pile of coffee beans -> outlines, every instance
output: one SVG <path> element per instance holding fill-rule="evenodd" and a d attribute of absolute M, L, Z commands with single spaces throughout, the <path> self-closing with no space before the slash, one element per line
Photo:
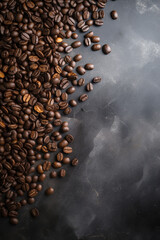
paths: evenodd
<path fill-rule="evenodd" d="M 72 58 L 69 54 L 74 48 L 78 48 L 83 44 L 78 40 L 78 33 L 74 32 L 78 30 L 84 34 L 84 42 L 85 46 L 89 46 L 93 43 L 91 50 L 96 51 L 101 49 L 100 41 L 100 37 L 95 35 L 89 30 L 92 25 L 99 26 L 103 26 L 104 10 L 107 0 L 8 0 L 2 0 L 0 3 L 0 212 L 2 217 L 8 217 L 11 224 L 18 224 L 18 213 L 21 208 L 27 204 L 33 204 L 39 192 L 43 189 L 42 184 L 46 178 L 46 172 L 50 171 L 50 178 L 65 177 L 67 171 L 62 167 L 68 163 L 75 167 L 78 163 L 78 159 L 68 157 L 72 152 L 71 144 L 75 138 L 69 132 L 69 125 L 67 121 L 62 121 L 62 115 L 71 113 L 73 107 L 77 106 L 77 101 L 73 98 L 69 100 L 69 96 L 75 92 L 77 87 L 85 85 L 85 79 L 77 75 L 84 75 L 86 71 L 94 69 L 93 63 L 88 63 L 83 66 L 77 64 L 82 58 L 82 54 L 77 54 Z M 86 84 L 85 89 L 89 92 L 93 90 L 93 84 L 101 82 L 101 78 L 98 76 L 92 79 L 92 82 Z M 51 195 L 55 192 L 51 185 L 43 191 L 47 195 Z M 107 44 L 102 47 L 103 53 L 108 54 L 112 50 Z M 31 211 L 31 215 L 35 217 L 39 216 L 39 210 L 34 207 Z M 88 95 L 84 93 L 79 96 L 79 101 L 83 102 L 88 99 Z M 112 19 L 117 19 L 118 15 L 114 10 L 111 14 Z M 70 38 L 75 40 L 69 45 L 66 40 Z M 55 159 L 51 159 L 51 153 L 55 153 Z"/>

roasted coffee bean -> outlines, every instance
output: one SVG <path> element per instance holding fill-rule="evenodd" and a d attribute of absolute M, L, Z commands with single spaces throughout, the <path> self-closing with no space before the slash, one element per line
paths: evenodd
<path fill-rule="evenodd" d="M 59 148 L 63 148 L 68 145 L 68 141 L 64 139 L 63 140 L 59 142 L 58 146 Z M 63 124 L 63 126 L 64 126 L 64 125 Z"/>
<path fill-rule="evenodd" d="M 78 81 L 78 86 L 83 86 L 85 83 L 85 79 L 84 78 L 80 78 Z"/>
<path fill-rule="evenodd" d="M 39 179 L 40 182 L 43 182 L 45 180 L 46 176 L 43 172 L 42 174 L 40 174 L 38 179 Z"/>
<path fill-rule="evenodd" d="M 57 176 L 57 172 L 56 171 L 52 171 L 50 174 L 51 179 L 52 178 L 56 178 Z"/>
<path fill-rule="evenodd" d="M 74 39 L 77 39 L 78 38 L 78 34 L 76 33 L 72 33 L 71 37 Z"/>
<path fill-rule="evenodd" d="M 34 218 L 35 217 L 39 216 L 39 210 L 37 208 L 33 208 L 32 210 L 31 208 L 31 214 Z"/>
<path fill-rule="evenodd" d="M 70 87 L 66 90 L 67 94 L 71 94 L 75 92 L 75 87 Z"/>
<path fill-rule="evenodd" d="M 79 73 L 77 74 L 84 75 L 86 71 L 85 70 L 82 66 L 78 66 L 76 69 L 76 71 Z"/>
<path fill-rule="evenodd" d="M 87 100 L 88 99 L 88 95 L 86 94 L 82 94 L 79 98 L 80 101 L 83 102 Z"/>
<path fill-rule="evenodd" d="M 108 44 L 104 44 L 102 47 L 102 49 L 103 53 L 107 55 L 108 54 L 111 52 L 111 48 Z"/>
<path fill-rule="evenodd" d="M 70 134 L 68 134 L 65 136 L 65 140 L 66 139 L 68 143 L 72 143 L 74 141 L 74 137 Z"/>
<path fill-rule="evenodd" d="M 90 63 L 86 63 L 88 64 L 84 64 L 86 65 L 84 66 L 86 70 L 93 70 L 94 69 L 94 65 Z"/>
<path fill-rule="evenodd" d="M 67 154 L 73 153 L 72 152 L 72 147 L 71 147 L 65 146 L 67 147 L 63 147 L 63 152 Z"/>
<path fill-rule="evenodd" d="M 88 83 L 86 86 L 86 89 L 88 92 L 93 90 L 93 84 L 92 83 Z"/>
<path fill-rule="evenodd" d="M 17 218 L 13 217 L 10 218 L 10 223 L 13 225 L 17 225 L 19 221 L 18 220 Z"/>
<path fill-rule="evenodd" d="M 65 164 L 69 164 L 70 162 L 70 158 L 68 157 L 64 157 L 66 158 L 63 158 L 62 162 Z"/>
<path fill-rule="evenodd" d="M 80 41 L 76 41 L 71 44 L 72 48 L 77 48 L 81 46 L 81 42 Z"/>
<path fill-rule="evenodd" d="M 101 49 L 101 45 L 99 44 L 94 44 L 93 46 L 92 44 L 92 49 L 93 51 L 97 51 Z"/>
<path fill-rule="evenodd" d="M 92 80 L 93 83 L 97 83 L 101 82 L 101 77 L 94 77 Z"/>
<path fill-rule="evenodd" d="M 86 23 L 85 21 L 86 25 L 91 26 L 93 25 L 94 21 L 91 19 L 87 20 Z"/>
<path fill-rule="evenodd" d="M 112 10 L 110 14 L 112 19 L 115 20 L 118 18 L 118 14 L 117 11 L 113 10 L 113 12 Z"/>
<path fill-rule="evenodd" d="M 78 164 L 78 159 L 76 158 L 74 158 L 71 163 L 72 165 L 73 166 L 79 165 Z"/>
<path fill-rule="evenodd" d="M 54 189 L 51 187 L 50 187 L 45 190 L 45 194 L 48 196 L 53 194 L 54 193 Z"/>
<path fill-rule="evenodd" d="M 77 62 L 81 60 L 82 59 L 82 55 L 81 54 L 77 54 L 74 58 L 74 61 Z"/>
<path fill-rule="evenodd" d="M 66 54 L 67 53 L 70 53 L 73 49 L 71 46 L 67 46 L 65 49 Z"/>
<path fill-rule="evenodd" d="M 62 178 L 66 176 L 66 170 L 65 169 L 61 169 L 59 173 L 59 176 L 62 177 Z"/>
<path fill-rule="evenodd" d="M 92 43 L 96 43 L 100 42 L 100 37 L 98 36 L 92 36 L 91 39 Z"/>
<path fill-rule="evenodd" d="M 59 152 L 60 153 L 57 153 L 56 157 L 57 161 L 61 162 L 63 159 L 63 153 Z"/>
<path fill-rule="evenodd" d="M 84 43 L 86 46 L 90 46 L 91 44 L 91 39 L 90 38 L 86 38 L 84 39 Z"/>
<path fill-rule="evenodd" d="M 70 106 L 74 107 L 78 105 L 77 104 L 76 100 L 73 100 L 73 99 L 69 101 Z"/>
<path fill-rule="evenodd" d="M 71 113 L 72 109 L 69 107 L 65 108 L 66 109 L 62 112 L 66 115 L 67 115 Z"/>
<path fill-rule="evenodd" d="M 62 164 L 60 162 L 56 162 L 56 161 L 52 164 L 53 168 L 57 168 L 55 169 L 60 168 L 61 168 Z"/>
<path fill-rule="evenodd" d="M 98 19 L 94 21 L 94 24 L 97 26 L 102 26 L 104 22 L 102 21 L 104 20 Z"/>

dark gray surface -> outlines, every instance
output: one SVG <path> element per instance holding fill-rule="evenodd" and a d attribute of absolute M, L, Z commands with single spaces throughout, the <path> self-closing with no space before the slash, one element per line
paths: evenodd
<path fill-rule="evenodd" d="M 75 168 L 68 168 L 66 179 L 50 180 L 44 186 L 55 186 L 55 195 L 47 198 L 42 193 L 35 205 L 40 209 L 40 217 L 34 220 L 29 216 L 29 207 L 22 209 L 20 215 L 20 224 L 15 227 L 10 226 L 5 220 L 0 219 L 0 240 L 30 240 L 34 239 L 47 240 L 160 240 L 160 234 L 160 76 L 160 68 L 159 64 L 160 56 L 160 0 L 118 0 L 107 3 L 104 27 L 94 28 L 94 32 L 100 35 L 102 44 L 109 43 L 113 51 L 109 56 L 105 56 L 100 52 L 93 52 L 83 47 L 75 52 L 82 51 L 84 59 L 82 63 L 91 62 L 95 64 L 95 70 L 86 74 L 86 81 L 89 82 L 93 76 L 100 75 L 103 79 L 102 83 L 96 85 L 93 92 L 89 94 L 89 101 L 79 105 L 72 113 L 69 120 L 71 129 L 75 139 L 73 156 L 78 156 L 80 164 Z M 119 14 L 119 19 L 115 21 L 111 20 L 109 14 L 115 8 Z"/>

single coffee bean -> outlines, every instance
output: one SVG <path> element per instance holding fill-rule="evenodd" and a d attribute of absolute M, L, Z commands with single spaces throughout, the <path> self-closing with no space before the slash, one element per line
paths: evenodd
<path fill-rule="evenodd" d="M 89 38 L 93 37 L 94 34 L 93 31 L 91 31 L 84 35 L 85 38 Z"/>
<path fill-rule="evenodd" d="M 68 157 L 64 157 L 66 158 L 63 158 L 62 162 L 65 164 L 69 164 L 70 162 L 70 158 Z"/>
<path fill-rule="evenodd" d="M 57 153 L 56 157 L 57 161 L 61 161 L 60 162 L 63 160 L 63 153 L 59 152 L 60 153 Z"/>
<path fill-rule="evenodd" d="M 82 59 L 82 55 L 81 54 L 77 54 L 74 58 L 74 61 L 77 62 L 81 60 Z"/>
<path fill-rule="evenodd" d="M 82 94 L 79 98 L 80 101 L 83 102 L 87 100 L 88 99 L 88 95 L 86 94 Z"/>
<path fill-rule="evenodd" d="M 86 46 L 90 46 L 91 44 L 91 39 L 90 38 L 86 38 L 84 39 L 84 43 Z"/>
<path fill-rule="evenodd" d="M 72 143 L 74 141 L 74 137 L 70 134 L 68 134 L 65 136 L 65 140 L 66 139 L 68 143 Z"/>
<path fill-rule="evenodd" d="M 72 33 L 71 37 L 74 39 L 77 39 L 78 38 L 78 34 L 76 33 Z"/>
<path fill-rule="evenodd" d="M 81 42 L 80 41 L 76 41 L 71 44 L 72 48 L 77 48 L 81 46 Z"/>
<path fill-rule="evenodd" d="M 118 14 L 117 11 L 113 10 L 113 12 L 112 10 L 110 14 L 112 19 L 115 20 L 118 18 Z"/>
<path fill-rule="evenodd" d="M 101 82 L 101 77 L 94 77 L 92 80 L 93 83 L 97 83 Z"/>
<path fill-rule="evenodd" d="M 50 187 L 45 190 L 45 194 L 48 196 L 53 194 L 54 193 L 54 189 L 51 187 Z"/>
<path fill-rule="evenodd" d="M 66 176 L 66 170 L 65 169 L 61 169 L 59 175 L 61 176 L 59 177 L 63 177 L 62 178 Z"/>
<path fill-rule="evenodd" d="M 104 20 L 98 19 L 94 21 L 94 24 L 97 26 L 102 26 L 104 22 L 102 21 Z"/>
<path fill-rule="evenodd" d="M 52 164 L 53 168 L 57 168 L 56 169 L 61 167 L 63 165 L 59 162 L 55 162 Z"/>
<path fill-rule="evenodd" d="M 31 208 L 31 214 L 34 218 L 35 217 L 39 216 L 39 210 L 37 208 L 33 208 L 32 210 Z"/>
<path fill-rule="evenodd" d="M 111 52 L 111 49 L 109 45 L 108 44 L 104 44 L 102 47 L 102 49 L 103 53 L 107 55 L 108 54 Z"/>
<path fill-rule="evenodd" d="M 78 159 L 76 158 L 74 158 L 71 163 L 72 165 L 73 166 L 79 165 L 78 164 Z"/>
<path fill-rule="evenodd" d="M 74 107 L 78 105 L 77 104 L 76 100 L 73 100 L 73 99 L 69 101 L 70 106 Z"/>
<path fill-rule="evenodd" d="M 38 179 L 41 183 L 42 182 L 45 180 L 46 176 L 43 172 L 42 174 L 40 174 Z"/>
<path fill-rule="evenodd" d="M 50 174 L 50 178 L 56 178 L 57 176 L 57 172 L 56 171 L 52 171 Z"/>
<path fill-rule="evenodd" d="M 84 64 L 86 65 L 84 66 L 86 70 L 93 70 L 94 69 L 94 65 L 90 63 L 86 63 L 88 64 Z"/>
<path fill-rule="evenodd" d="M 63 140 L 59 142 L 58 146 L 59 148 L 63 148 L 67 146 L 68 145 L 68 141 L 64 139 Z M 64 125 L 63 124 L 63 126 L 64 126 Z"/>
<path fill-rule="evenodd" d="M 85 79 L 84 78 L 80 78 L 78 81 L 78 86 L 83 86 L 85 83 Z"/>
<path fill-rule="evenodd" d="M 93 51 L 97 51 L 101 49 L 101 45 L 99 44 L 94 44 L 93 46 L 92 44 L 92 49 Z"/>
<path fill-rule="evenodd" d="M 76 88 L 75 90 L 75 87 L 70 87 L 66 90 L 67 94 L 71 94 L 75 92 Z"/>
<path fill-rule="evenodd" d="M 76 71 L 79 73 L 77 74 L 84 75 L 86 71 L 85 70 L 82 66 L 78 66 L 76 69 Z"/>
<path fill-rule="evenodd" d="M 63 152 L 67 154 L 73 153 L 72 152 L 72 147 L 69 147 L 67 146 L 63 148 Z"/>
<path fill-rule="evenodd" d="M 88 83 L 86 86 L 86 89 L 88 92 L 93 90 L 93 84 L 92 83 Z"/>
<path fill-rule="evenodd" d="M 70 53 L 73 49 L 71 46 L 67 46 L 65 49 L 66 54 L 67 53 Z"/>
<path fill-rule="evenodd" d="M 13 225 L 17 225 L 19 221 L 18 220 L 17 218 L 13 217 L 10 218 L 10 223 Z"/>
<path fill-rule="evenodd" d="M 86 23 L 85 21 L 86 25 L 91 26 L 93 25 L 94 21 L 91 19 L 87 20 Z"/>
<path fill-rule="evenodd" d="M 98 36 L 92 36 L 91 39 L 92 43 L 96 43 L 100 42 L 100 37 Z"/>

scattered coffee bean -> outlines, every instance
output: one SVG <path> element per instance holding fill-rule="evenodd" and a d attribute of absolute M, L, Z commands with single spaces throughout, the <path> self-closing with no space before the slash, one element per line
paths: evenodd
<path fill-rule="evenodd" d="M 118 18 L 118 14 L 117 11 L 113 10 L 113 12 L 112 10 L 110 14 L 112 19 L 115 20 Z"/>
<path fill-rule="evenodd" d="M 77 104 L 76 100 L 73 100 L 73 99 L 69 101 L 70 106 L 74 107 L 78 105 Z"/>
<path fill-rule="evenodd" d="M 100 42 L 100 37 L 98 36 L 92 36 L 91 39 L 92 43 L 96 43 Z"/>
<path fill-rule="evenodd" d="M 51 187 L 49 187 L 49 188 L 45 190 L 45 194 L 48 196 L 53 194 L 54 193 L 54 189 Z"/>
<path fill-rule="evenodd" d="M 59 175 L 61 176 L 59 177 L 63 177 L 62 178 L 66 176 L 66 170 L 65 169 L 61 169 Z"/>
<path fill-rule="evenodd" d="M 84 75 L 86 71 L 85 70 L 82 66 L 78 66 L 76 69 L 76 71 L 79 73 L 77 74 Z"/>
<path fill-rule="evenodd" d="M 84 35 L 85 38 L 89 38 L 93 37 L 94 34 L 93 31 L 91 31 Z"/>
<path fill-rule="evenodd" d="M 94 44 L 93 46 L 92 44 L 92 49 L 93 51 L 97 51 L 101 49 L 101 45 L 99 44 Z"/>
<path fill-rule="evenodd" d="M 51 179 L 52 178 L 56 178 L 57 176 L 57 172 L 56 171 L 52 171 L 50 174 Z M 64 163 L 64 158 L 63 161 Z"/>
<path fill-rule="evenodd" d="M 72 48 L 77 48 L 81 46 L 81 42 L 80 41 L 76 41 L 71 44 Z"/>
<path fill-rule="evenodd" d="M 85 79 L 84 78 L 80 78 L 78 81 L 78 86 L 83 86 L 85 83 Z"/>
<path fill-rule="evenodd" d="M 86 63 L 88 64 L 84 64 L 86 65 L 84 66 L 86 70 L 93 70 L 94 69 L 94 65 L 90 63 Z"/>
<path fill-rule="evenodd" d="M 88 99 L 88 95 L 86 94 L 82 94 L 79 98 L 80 101 L 83 102 L 87 100 Z"/>
<path fill-rule="evenodd" d="M 78 165 L 78 159 L 76 158 L 74 158 L 71 163 L 72 163 L 72 166 L 74 166 Z"/>
<path fill-rule="evenodd" d="M 10 218 L 10 223 L 13 225 L 17 225 L 19 221 L 18 220 L 17 218 L 13 217 Z"/>
<path fill-rule="evenodd" d="M 88 92 L 93 90 L 93 84 L 92 83 L 88 83 L 86 86 L 86 89 Z"/>
<path fill-rule="evenodd" d="M 91 39 L 90 38 L 86 38 L 84 39 L 84 43 L 86 46 L 90 46 L 91 44 Z"/>
<path fill-rule="evenodd" d="M 74 58 L 74 61 L 77 62 L 81 60 L 82 59 L 82 55 L 81 54 L 77 54 Z"/>
<path fill-rule="evenodd" d="M 111 52 L 111 49 L 109 45 L 107 44 L 106 44 L 102 46 L 102 49 L 103 53 L 107 55 L 108 54 Z"/>
<path fill-rule="evenodd" d="M 92 80 L 93 83 L 97 83 L 101 82 L 101 77 L 94 77 Z"/>
<path fill-rule="evenodd" d="M 39 216 L 39 210 L 37 208 L 33 208 L 32 210 L 31 208 L 31 214 L 34 218 L 35 217 Z"/>

